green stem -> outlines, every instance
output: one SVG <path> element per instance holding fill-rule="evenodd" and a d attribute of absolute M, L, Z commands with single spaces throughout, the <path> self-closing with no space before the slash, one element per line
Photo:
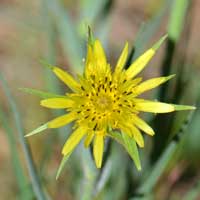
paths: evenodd
<path fill-rule="evenodd" d="M 145 179 L 143 184 L 138 188 L 136 197 L 131 200 L 135 200 L 139 197 L 148 197 L 151 193 L 152 195 L 152 191 L 154 188 L 159 179 L 164 172 L 171 159 L 172 159 L 174 154 L 178 147 L 179 143 L 184 139 L 185 131 L 187 128 L 190 121 L 192 120 L 194 112 L 192 110 L 192 112 L 181 126 L 177 134 L 173 137 L 171 142 L 164 151 L 162 155 L 161 155 L 159 159 L 155 164 L 151 171 L 151 172 L 147 178 L 148 179 Z"/>

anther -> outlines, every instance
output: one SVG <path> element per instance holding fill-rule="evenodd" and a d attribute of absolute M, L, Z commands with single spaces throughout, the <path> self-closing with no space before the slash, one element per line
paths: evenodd
<path fill-rule="evenodd" d="M 96 123 L 93 129 L 95 131 L 97 127 L 97 125 Z"/>

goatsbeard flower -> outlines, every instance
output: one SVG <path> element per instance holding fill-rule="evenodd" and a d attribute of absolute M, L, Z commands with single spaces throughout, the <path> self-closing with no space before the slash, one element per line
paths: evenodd
<path fill-rule="evenodd" d="M 68 73 L 59 68 L 54 66 L 49 66 L 55 75 L 71 89 L 71 92 L 66 94 L 65 96 L 58 96 L 41 100 L 41 105 L 48 108 L 55 109 L 65 109 L 67 113 L 52 120 L 41 126 L 26 136 L 29 136 L 35 134 L 49 128 L 58 128 L 64 126 L 69 123 L 74 122 L 74 130 L 67 140 L 62 150 L 62 154 L 66 156 L 70 154 L 83 138 L 85 147 L 87 147 L 93 142 L 93 154 L 97 168 L 101 168 L 104 146 L 104 140 L 106 136 L 109 136 L 109 130 L 118 130 L 128 135 L 136 142 L 139 147 L 144 147 L 144 140 L 141 131 L 151 136 L 155 135 L 153 129 L 143 120 L 139 116 L 139 112 L 162 113 L 168 113 L 177 110 L 195 109 L 191 106 L 181 106 L 154 101 L 150 101 L 137 97 L 147 91 L 156 87 L 172 78 L 174 75 L 163 77 L 153 78 L 143 82 L 141 77 L 136 77 L 144 68 L 153 56 L 165 37 L 163 37 L 151 48 L 138 58 L 129 66 L 127 70 L 124 69 L 128 55 L 128 43 L 126 43 L 124 48 L 113 71 L 106 59 L 105 53 L 99 40 L 95 40 L 88 43 L 87 58 L 86 56 L 84 74 L 75 79 Z"/>

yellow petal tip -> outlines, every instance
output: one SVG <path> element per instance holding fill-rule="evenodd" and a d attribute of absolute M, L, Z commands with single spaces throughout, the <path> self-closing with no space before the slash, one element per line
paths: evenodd
<path fill-rule="evenodd" d="M 155 132 L 153 131 L 149 133 L 150 136 L 154 136 L 155 134 Z"/>

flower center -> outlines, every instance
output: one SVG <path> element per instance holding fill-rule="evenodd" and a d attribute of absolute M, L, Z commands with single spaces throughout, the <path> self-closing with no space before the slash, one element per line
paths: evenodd
<path fill-rule="evenodd" d="M 109 97 L 104 95 L 105 96 L 100 96 L 95 103 L 97 105 L 95 105 L 98 109 L 103 110 L 101 109 L 108 110 L 109 109 L 112 103 L 110 98 Z"/>

